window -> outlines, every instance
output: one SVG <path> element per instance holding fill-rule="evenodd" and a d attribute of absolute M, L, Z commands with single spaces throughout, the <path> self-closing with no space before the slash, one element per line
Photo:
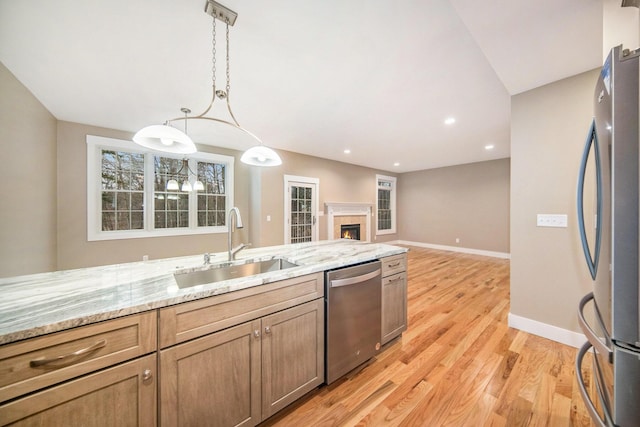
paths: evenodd
<path fill-rule="evenodd" d="M 382 175 L 376 175 L 377 187 L 377 234 L 379 235 L 396 233 L 396 178 Z"/>
<path fill-rule="evenodd" d="M 189 192 L 173 191 L 165 189 L 169 180 L 174 179 L 180 184 L 188 178 L 188 171 L 181 169 L 183 164 L 181 159 L 170 158 L 153 155 L 154 171 L 154 191 L 153 195 L 154 213 L 154 228 L 159 229 L 182 228 L 189 227 Z"/>
<path fill-rule="evenodd" d="M 101 152 L 101 201 L 102 231 L 109 231 L 143 229 L 144 221 L 144 154 L 134 153 L 104 149 Z"/>
<path fill-rule="evenodd" d="M 182 158 L 167 154 L 147 153 L 131 142 L 87 135 L 87 186 L 88 240 L 102 240 L 192 234 L 226 232 L 226 217 L 227 207 L 233 206 L 233 157 L 206 153 L 196 153 L 190 156 L 185 166 Z M 193 184 L 197 179 L 203 183 L 205 190 L 193 191 L 167 190 L 167 182 L 172 179 L 182 183 L 188 180 Z"/>
<path fill-rule="evenodd" d="M 227 199 L 225 189 L 225 165 L 217 163 L 198 162 L 198 176 L 205 188 L 204 192 L 198 194 L 198 226 L 225 226 Z"/>

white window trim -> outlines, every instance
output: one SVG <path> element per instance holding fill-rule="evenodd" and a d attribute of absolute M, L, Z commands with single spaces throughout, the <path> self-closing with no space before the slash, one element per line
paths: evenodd
<path fill-rule="evenodd" d="M 317 241 L 319 238 L 319 222 L 318 218 L 319 214 L 318 208 L 319 204 L 320 184 L 319 178 L 308 177 L 289 175 L 284 175 L 284 239 L 285 244 L 291 244 L 290 229 L 290 225 L 288 221 L 290 217 L 291 205 L 290 201 L 291 197 L 287 195 L 289 186 L 292 182 L 296 182 L 310 184 L 315 184 L 316 189 L 316 193 L 313 200 L 312 213 L 314 217 L 314 223 L 312 235 L 312 241 Z"/>
<path fill-rule="evenodd" d="M 130 141 L 116 139 L 91 135 L 86 136 L 87 149 L 87 241 L 96 241 L 186 235 L 193 235 L 217 233 L 225 233 L 229 230 L 227 226 L 209 227 L 196 227 L 197 203 L 195 193 L 190 195 L 189 206 L 191 227 L 186 228 L 158 229 L 153 228 L 153 191 L 148 191 L 148 183 L 153 186 L 153 162 L 147 159 L 155 154 L 182 160 L 183 156 L 170 153 L 154 153 L 140 148 Z M 101 231 L 101 223 L 101 152 L 103 148 L 145 154 L 145 194 L 144 198 L 145 214 L 145 229 L 137 230 Z M 226 213 L 234 206 L 234 157 L 224 155 L 199 152 L 188 156 L 190 160 L 192 159 L 226 164 L 225 171 L 225 183 L 227 192 Z"/>
<path fill-rule="evenodd" d="M 376 225 L 376 235 L 381 235 L 396 234 L 396 220 L 397 216 L 396 203 L 397 181 L 396 177 L 382 175 L 376 174 L 376 198 L 375 213 L 376 217 L 375 221 Z M 387 230 L 382 230 L 378 229 L 378 208 L 379 204 L 378 197 L 379 181 L 381 180 L 391 182 L 392 186 L 391 187 L 390 203 L 391 203 L 390 209 L 392 214 L 391 217 L 391 229 Z"/>

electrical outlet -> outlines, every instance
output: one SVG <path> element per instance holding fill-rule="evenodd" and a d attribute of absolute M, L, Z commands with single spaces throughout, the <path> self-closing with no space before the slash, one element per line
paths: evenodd
<path fill-rule="evenodd" d="M 567 228 L 567 214 L 537 214 L 537 227 L 546 227 Z"/>
<path fill-rule="evenodd" d="M 456 238 L 455 241 L 456 243 L 460 243 L 460 238 Z"/>

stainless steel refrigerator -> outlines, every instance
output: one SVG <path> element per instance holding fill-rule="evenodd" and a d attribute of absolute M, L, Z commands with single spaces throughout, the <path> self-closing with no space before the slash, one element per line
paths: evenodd
<path fill-rule="evenodd" d="M 587 265 L 593 279 L 593 291 L 582 299 L 578 312 L 581 327 L 588 339 L 578 353 L 576 361 L 576 372 L 584 401 L 597 426 L 640 426 L 640 368 L 639 215 L 640 150 L 639 113 L 640 49 L 630 51 L 618 46 L 611 51 L 601 71 L 594 93 L 594 119 L 589 131 L 583 154 L 578 182 L 578 219 L 581 239 Z M 585 355 L 592 347 L 594 358 L 591 386 L 586 386 L 581 370 Z M 591 324 L 584 318 L 585 307 L 593 311 Z"/>

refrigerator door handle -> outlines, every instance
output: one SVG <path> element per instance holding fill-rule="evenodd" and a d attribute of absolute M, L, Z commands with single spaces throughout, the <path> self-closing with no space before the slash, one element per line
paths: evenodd
<path fill-rule="evenodd" d="M 600 251 L 602 227 L 601 228 L 602 208 L 602 177 L 598 139 L 595 124 L 595 117 L 590 127 L 585 144 L 579 170 L 577 190 L 577 212 L 579 232 L 583 250 L 591 276 L 595 280 L 597 273 L 598 263 Z M 596 176 L 596 228 L 595 249 L 592 255 L 586 235 L 584 216 L 584 203 L 583 201 L 585 176 L 589 155 L 593 148 L 595 158 L 596 168 L 595 172 Z"/>
<path fill-rule="evenodd" d="M 605 423 L 600 417 L 591 398 L 586 390 L 585 383 L 582 373 L 582 366 L 584 357 L 588 350 L 592 347 L 591 343 L 587 341 L 579 350 L 576 357 L 575 366 L 579 390 L 586 407 L 594 423 L 598 427 L 608 427 L 613 426 L 613 424 Z M 603 404 L 603 410 L 607 420 L 611 420 L 608 408 Z"/>
<path fill-rule="evenodd" d="M 579 303 L 578 316 L 579 324 L 588 340 L 599 353 L 606 356 L 609 363 L 613 363 L 613 352 L 596 334 L 586 321 L 583 311 L 586 304 L 595 298 L 593 292 L 592 292 L 583 297 Z"/>

